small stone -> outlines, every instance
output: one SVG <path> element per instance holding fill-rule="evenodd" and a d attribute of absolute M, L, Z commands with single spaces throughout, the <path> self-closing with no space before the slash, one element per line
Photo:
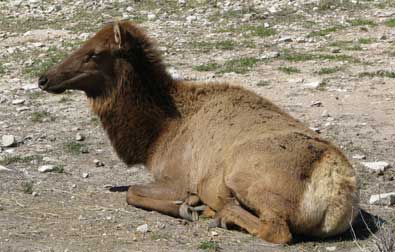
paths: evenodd
<path fill-rule="evenodd" d="M 305 84 L 304 83 L 304 87 L 314 89 L 319 88 L 322 82 L 322 80 L 316 80 L 309 82 Z"/>
<path fill-rule="evenodd" d="M 296 39 L 296 42 L 301 43 L 305 43 L 306 41 L 307 40 L 303 37 L 300 37 Z"/>
<path fill-rule="evenodd" d="M 25 106 L 21 106 L 23 107 L 19 107 L 16 109 L 18 113 L 19 112 L 30 110 L 30 108 Z"/>
<path fill-rule="evenodd" d="M 84 135 L 83 135 L 79 133 L 77 133 L 75 137 L 76 142 L 77 141 L 81 141 L 85 140 L 85 139 Z"/>
<path fill-rule="evenodd" d="M 89 177 L 89 173 L 82 173 L 82 177 L 84 178 L 88 178 Z"/>
<path fill-rule="evenodd" d="M 3 135 L 2 138 L 2 146 L 7 147 L 12 147 L 16 145 L 16 140 L 14 136 L 12 135 Z"/>
<path fill-rule="evenodd" d="M 55 165 L 42 165 L 44 166 L 40 166 L 38 169 L 39 172 L 43 173 L 47 172 L 51 172 L 55 169 Z"/>
<path fill-rule="evenodd" d="M 139 226 L 136 228 L 137 233 L 138 232 L 142 233 L 146 233 L 150 230 L 149 229 L 147 224 L 144 224 Z"/>
<path fill-rule="evenodd" d="M 353 155 L 352 158 L 354 159 L 361 160 L 365 160 L 366 158 L 366 156 L 362 154 L 355 154 L 357 155 Z"/>
<path fill-rule="evenodd" d="M 330 246 L 332 247 L 328 247 L 324 248 L 327 250 L 325 251 L 331 251 L 329 252 L 336 251 L 337 247 L 335 246 Z"/>
<path fill-rule="evenodd" d="M 380 40 L 387 40 L 389 38 L 385 35 L 382 35 L 380 38 Z"/>
<path fill-rule="evenodd" d="M 45 162 L 51 163 L 52 162 L 57 162 L 57 160 L 53 158 L 49 157 L 43 157 L 42 161 L 43 160 Z"/>
<path fill-rule="evenodd" d="M 182 6 L 185 6 L 187 2 L 186 0 L 178 0 L 178 4 Z"/>
<path fill-rule="evenodd" d="M 342 50 L 338 48 L 334 48 L 330 51 L 333 53 L 340 53 L 341 51 Z"/>
<path fill-rule="evenodd" d="M 322 102 L 317 100 L 318 101 L 313 101 L 310 106 L 313 107 L 322 107 Z"/>
<path fill-rule="evenodd" d="M 193 15 L 189 16 L 186 18 L 187 23 L 190 23 L 188 24 L 192 23 L 192 22 L 197 20 L 197 17 Z"/>
<path fill-rule="evenodd" d="M 371 195 L 371 196 L 369 200 L 369 204 L 382 205 L 391 206 L 395 204 L 395 192 L 391 192 L 389 193 L 385 193 L 381 194 Z"/>
<path fill-rule="evenodd" d="M 0 164 L 0 172 L 4 171 L 5 172 L 9 172 L 14 170 L 8 168 L 4 166 L 1 166 Z"/>
<path fill-rule="evenodd" d="M 214 236 L 218 236 L 218 233 L 214 231 L 211 231 L 211 235 Z"/>
<path fill-rule="evenodd" d="M 264 24 L 264 28 L 269 28 L 270 26 L 270 24 L 265 22 Z"/>
<path fill-rule="evenodd" d="M 38 89 L 38 88 L 37 84 L 28 84 L 23 86 L 22 85 L 22 90 L 28 91 Z"/>
<path fill-rule="evenodd" d="M 317 127 L 311 127 L 310 129 L 319 134 L 321 133 L 321 129 Z"/>
<path fill-rule="evenodd" d="M 89 151 L 87 147 L 81 147 L 80 150 L 81 153 L 85 154 L 89 153 Z"/>
<path fill-rule="evenodd" d="M 271 51 L 273 52 L 267 52 L 263 54 L 258 56 L 258 59 L 263 60 L 267 59 L 276 58 L 280 56 L 280 53 L 276 51 Z"/>
<path fill-rule="evenodd" d="M 37 192 L 33 192 L 32 195 L 33 197 L 37 197 L 38 195 L 38 193 Z"/>
<path fill-rule="evenodd" d="M 323 117 L 330 117 L 330 115 L 327 110 L 324 110 L 321 115 Z"/>
<path fill-rule="evenodd" d="M 104 165 L 104 163 L 97 159 L 94 159 L 93 161 L 97 168 L 98 167 L 103 167 Z"/>
<path fill-rule="evenodd" d="M 19 105 L 24 103 L 26 101 L 23 99 L 16 99 L 12 101 L 12 104 L 15 105 Z"/>
<path fill-rule="evenodd" d="M 294 40 L 290 37 L 283 37 L 279 39 L 278 40 L 279 43 L 287 42 L 291 42 Z"/>
<path fill-rule="evenodd" d="M 362 162 L 362 163 L 365 167 L 369 169 L 373 172 L 383 173 L 385 170 L 391 167 L 387 162 L 381 161 L 377 161 L 379 162 Z"/>
<path fill-rule="evenodd" d="M 152 13 L 151 13 L 147 15 L 147 19 L 150 21 L 154 20 L 155 18 L 156 20 L 156 15 Z"/>

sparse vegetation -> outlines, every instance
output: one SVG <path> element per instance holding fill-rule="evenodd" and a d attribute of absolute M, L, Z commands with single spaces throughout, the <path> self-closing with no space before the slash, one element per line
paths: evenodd
<path fill-rule="evenodd" d="M 50 113 L 46 111 L 36 111 L 31 114 L 31 121 L 37 123 L 43 123 L 46 118 L 52 121 L 56 118 L 52 117 Z"/>
<path fill-rule="evenodd" d="M 392 19 L 389 19 L 385 21 L 385 25 L 392 28 L 395 27 L 395 18 L 390 18 Z"/>
<path fill-rule="evenodd" d="M 74 155 L 78 155 L 85 151 L 87 148 L 87 146 L 85 144 L 72 141 L 64 144 L 64 149 L 69 153 Z"/>
<path fill-rule="evenodd" d="M 395 72 L 391 71 L 383 70 L 378 70 L 380 71 L 370 72 L 363 72 L 359 74 L 359 77 L 382 77 L 391 78 L 395 78 Z"/>
<path fill-rule="evenodd" d="M 317 70 L 317 74 L 322 75 L 331 74 L 339 71 L 342 69 L 339 67 L 323 67 L 325 68 L 321 68 L 318 72 Z"/>
<path fill-rule="evenodd" d="M 253 31 L 253 35 L 260 37 L 268 37 L 276 34 L 276 30 L 272 28 L 266 28 L 262 26 L 257 26 L 253 27 L 250 27 L 250 30 Z"/>
<path fill-rule="evenodd" d="M 202 51 L 209 51 L 213 49 L 224 50 L 229 50 L 234 49 L 234 48 L 236 45 L 234 41 L 230 40 L 222 40 L 224 41 L 210 42 L 203 41 L 199 42 L 192 42 L 192 47 L 193 47 Z"/>
<path fill-rule="evenodd" d="M 251 57 L 247 57 L 245 58 L 241 58 L 230 60 L 226 62 L 225 63 L 218 72 L 221 73 L 233 72 L 241 74 L 243 74 L 247 72 L 254 66 L 255 66 L 258 61 L 258 59 Z"/>
<path fill-rule="evenodd" d="M 256 86 L 261 87 L 269 86 L 270 85 L 270 81 L 266 80 L 263 80 L 259 81 L 256 85 Z"/>
<path fill-rule="evenodd" d="M 23 73 L 35 78 L 40 75 L 52 66 L 61 61 L 67 54 L 67 52 L 60 50 L 59 50 L 55 47 L 51 47 L 48 51 L 46 57 L 42 58 L 35 59 L 32 65 L 27 67 L 23 69 Z"/>
<path fill-rule="evenodd" d="M 349 22 L 351 26 L 369 26 L 373 27 L 378 25 L 372 20 L 364 19 L 354 19 L 352 20 L 348 20 L 348 24 Z"/>
<path fill-rule="evenodd" d="M 21 183 L 22 191 L 27 194 L 31 194 L 33 193 L 33 189 L 34 183 L 31 181 L 24 181 Z"/>
<path fill-rule="evenodd" d="M 283 72 L 288 74 L 299 73 L 301 72 L 298 68 L 294 67 L 289 67 L 283 66 L 285 67 L 280 67 L 277 69 Z"/>
<path fill-rule="evenodd" d="M 344 26 L 337 25 L 332 27 L 331 27 L 316 31 L 313 31 L 308 34 L 308 37 L 325 36 L 329 34 L 337 31 L 344 28 Z"/>
<path fill-rule="evenodd" d="M 0 160 L 0 165 L 8 165 L 16 163 L 21 163 L 25 164 L 29 163 L 34 160 L 41 161 L 42 157 L 37 155 L 24 156 L 18 155 L 4 155 Z"/>
<path fill-rule="evenodd" d="M 203 241 L 199 244 L 198 248 L 203 250 L 210 251 L 219 251 L 220 249 L 219 244 L 217 242 L 213 241 Z"/>
<path fill-rule="evenodd" d="M 254 66 L 255 66 L 258 61 L 258 59 L 251 57 L 245 57 L 247 58 L 242 58 L 230 60 L 221 65 L 214 62 L 211 62 L 197 66 L 193 67 L 194 70 L 199 71 L 215 71 L 218 73 L 224 73 L 233 72 L 241 74 L 243 74 L 247 72 Z"/>
<path fill-rule="evenodd" d="M 5 72 L 5 68 L 1 62 L 0 64 L 0 76 L 4 74 Z"/>
<path fill-rule="evenodd" d="M 59 173 L 64 173 L 64 166 L 62 165 L 57 165 L 53 168 L 52 172 Z"/>
<path fill-rule="evenodd" d="M 293 52 L 286 50 L 281 54 L 280 55 L 279 59 L 295 62 L 304 61 L 315 60 L 319 60 L 340 61 L 346 61 L 354 63 L 356 63 L 360 62 L 360 60 L 348 55 L 340 54 L 323 54 L 303 53 Z"/>
<path fill-rule="evenodd" d="M 216 63 L 214 62 L 211 62 L 204 64 L 193 67 L 194 70 L 199 71 L 213 71 L 217 70 L 220 66 Z"/>
<path fill-rule="evenodd" d="M 377 41 L 375 38 L 360 38 L 359 40 L 358 38 L 358 43 L 363 44 L 369 44 L 373 43 Z"/>

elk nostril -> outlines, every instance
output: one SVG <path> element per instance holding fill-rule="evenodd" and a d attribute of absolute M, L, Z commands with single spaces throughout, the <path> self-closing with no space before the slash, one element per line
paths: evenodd
<path fill-rule="evenodd" d="M 40 77 L 38 81 L 38 84 L 39 88 L 43 89 L 43 90 L 47 88 L 48 80 L 48 78 L 47 77 L 43 75 L 43 76 Z"/>

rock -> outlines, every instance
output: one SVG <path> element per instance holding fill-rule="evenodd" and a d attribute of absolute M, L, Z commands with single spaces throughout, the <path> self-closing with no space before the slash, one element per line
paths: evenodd
<path fill-rule="evenodd" d="M 197 17 L 193 15 L 189 16 L 186 18 L 187 23 L 191 24 L 192 22 L 197 20 Z"/>
<path fill-rule="evenodd" d="M 174 78 L 172 79 L 181 80 L 183 79 L 183 77 L 177 70 L 173 68 L 169 68 L 168 70 L 169 74 Z"/>
<path fill-rule="evenodd" d="M 386 163 L 388 162 L 381 161 L 377 161 L 379 162 L 362 162 L 362 166 L 363 165 L 367 168 L 371 170 L 372 172 L 376 172 L 383 173 L 386 169 L 390 168 L 390 164 Z"/>
<path fill-rule="evenodd" d="M 46 162 L 50 163 L 53 162 L 57 162 L 57 160 L 53 158 L 47 157 L 43 157 L 43 161 Z"/>
<path fill-rule="evenodd" d="M 276 51 L 271 51 L 273 52 L 267 52 L 263 54 L 258 56 L 258 59 L 263 60 L 267 59 L 276 58 L 280 56 L 280 53 Z"/>
<path fill-rule="evenodd" d="M 318 100 L 314 101 L 313 100 L 310 106 L 313 107 L 322 107 L 322 102 Z"/>
<path fill-rule="evenodd" d="M 353 155 L 352 158 L 354 159 L 361 160 L 365 160 L 366 158 L 366 156 L 362 154 L 355 154 L 357 155 Z"/>
<path fill-rule="evenodd" d="M 335 246 L 332 246 L 324 248 L 327 250 L 325 251 L 328 251 L 333 252 L 331 251 L 336 251 L 337 247 Z"/>
<path fill-rule="evenodd" d="M 211 236 L 218 236 L 218 233 L 214 231 L 209 232 L 211 233 Z"/>
<path fill-rule="evenodd" d="M 265 27 L 263 28 L 269 28 L 270 26 L 270 24 L 265 22 L 263 26 Z"/>
<path fill-rule="evenodd" d="M 19 107 L 16 109 L 18 113 L 19 112 L 30 110 L 30 108 L 25 106 L 21 106 L 23 107 Z"/>
<path fill-rule="evenodd" d="M 381 194 L 371 195 L 370 199 L 369 200 L 369 204 L 382 205 L 390 206 L 395 205 L 395 192 L 391 192 L 389 193 L 385 193 Z"/>
<path fill-rule="evenodd" d="M 7 172 L 13 171 L 13 170 L 8 168 L 4 166 L 1 166 L 0 164 L 0 172 L 4 172 L 2 171 Z"/>
<path fill-rule="evenodd" d="M 304 83 L 304 87 L 314 89 L 318 88 L 322 84 L 322 80 L 315 80 L 310 82 L 309 82 L 305 84 Z"/>
<path fill-rule="evenodd" d="M 33 197 L 37 197 L 38 195 L 38 193 L 37 192 L 33 192 L 32 195 Z"/>
<path fill-rule="evenodd" d="M 2 146 L 7 147 L 12 147 L 16 145 L 16 140 L 14 136 L 12 135 L 3 135 L 2 138 Z"/>
<path fill-rule="evenodd" d="M 178 0 L 178 4 L 182 6 L 185 6 L 187 2 L 186 0 Z"/>
<path fill-rule="evenodd" d="M 311 127 L 309 128 L 315 132 L 320 134 L 321 132 L 320 128 L 316 127 Z"/>
<path fill-rule="evenodd" d="M 82 173 L 82 177 L 84 178 L 88 178 L 89 177 L 89 173 Z"/>
<path fill-rule="evenodd" d="M 40 166 L 38 169 L 39 172 L 43 173 L 47 172 L 51 172 L 54 171 L 55 167 L 55 165 L 42 165 L 44 166 Z"/>
<path fill-rule="evenodd" d="M 147 15 L 147 19 L 150 21 L 154 20 L 155 18 L 156 20 L 156 15 L 152 13 L 151 13 Z"/>
<path fill-rule="evenodd" d="M 16 99 L 12 101 L 12 104 L 15 105 L 19 105 L 24 103 L 26 101 L 23 99 Z"/>
<path fill-rule="evenodd" d="M 147 224 L 144 224 L 139 226 L 136 228 L 137 233 L 138 232 L 143 233 L 147 233 L 149 230 L 149 228 Z"/>
<path fill-rule="evenodd" d="M 330 115 L 327 110 L 324 110 L 321 115 L 323 117 L 330 117 Z"/>
<path fill-rule="evenodd" d="M 27 91 L 38 89 L 38 88 L 37 84 L 27 84 L 21 87 L 23 88 L 20 89 Z"/>
<path fill-rule="evenodd" d="M 277 40 L 279 41 L 277 42 L 282 43 L 287 42 L 291 42 L 294 40 L 290 37 L 283 37 Z"/>
<path fill-rule="evenodd" d="M 83 135 L 79 133 L 77 133 L 75 137 L 76 142 L 77 141 L 81 141 L 85 140 L 85 139 L 84 135 Z"/>
<path fill-rule="evenodd" d="M 94 159 L 93 162 L 95 163 L 96 167 L 103 167 L 104 165 L 104 163 L 97 159 Z"/>
<path fill-rule="evenodd" d="M 341 51 L 342 50 L 338 48 L 334 48 L 330 51 L 333 53 L 340 53 Z"/>

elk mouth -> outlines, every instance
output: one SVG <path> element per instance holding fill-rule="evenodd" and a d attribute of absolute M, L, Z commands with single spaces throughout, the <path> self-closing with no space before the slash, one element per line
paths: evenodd
<path fill-rule="evenodd" d="M 63 81 L 58 84 L 52 84 L 50 80 L 45 76 L 40 77 L 39 82 L 39 88 L 43 90 L 44 91 L 55 94 L 60 94 L 64 92 L 69 89 L 83 90 L 84 82 L 86 78 L 91 76 L 91 74 L 87 73 L 81 73 L 69 79 Z"/>

